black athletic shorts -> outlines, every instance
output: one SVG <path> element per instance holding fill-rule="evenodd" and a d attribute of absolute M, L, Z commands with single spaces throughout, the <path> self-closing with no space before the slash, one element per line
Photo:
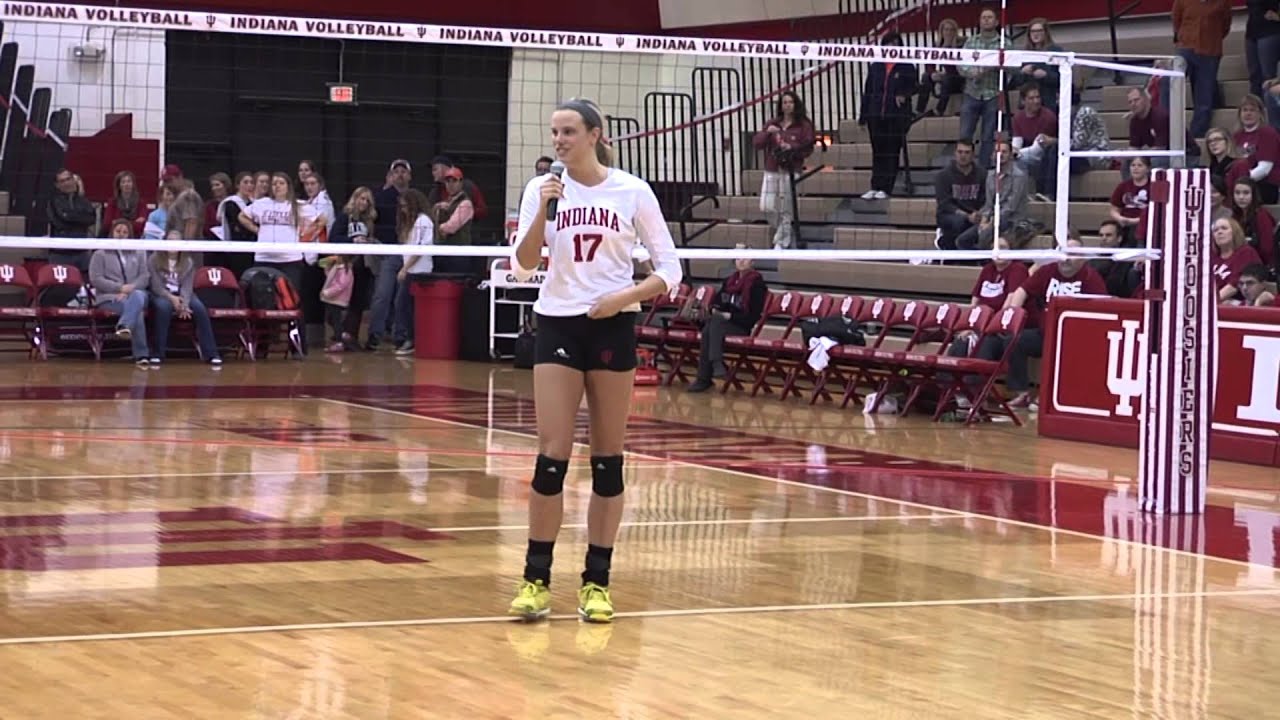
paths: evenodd
<path fill-rule="evenodd" d="M 538 314 L 535 338 L 535 365 L 549 363 L 564 365 L 584 372 L 592 370 L 629 371 L 637 367 L 635 326 L 637 313 L 623 312 L 609 318 L 593 319 L 585 315 L 561 317 Z"/>

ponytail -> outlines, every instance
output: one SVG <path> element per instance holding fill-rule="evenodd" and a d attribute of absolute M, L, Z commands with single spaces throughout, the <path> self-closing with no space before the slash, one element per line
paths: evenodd
<path fill-rule="evenodd" d="M 612 167 L 614 162 L 614 153 L 611 145 L 605 141 L 603 137 L 598 142 L 595 149 L 598 162 L 605 167 Z"/>

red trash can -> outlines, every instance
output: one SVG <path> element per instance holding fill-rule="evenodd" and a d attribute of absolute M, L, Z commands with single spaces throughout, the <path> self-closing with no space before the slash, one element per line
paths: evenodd
<path fill-rule="evenodd" d="M 461 282 L 449 280 L 415 280 L 410 289 L 414 302 L 415 358 L 455 360 L 459 358 L 461 341 L 460 332 L 461 303 L 464 286 Z"/>

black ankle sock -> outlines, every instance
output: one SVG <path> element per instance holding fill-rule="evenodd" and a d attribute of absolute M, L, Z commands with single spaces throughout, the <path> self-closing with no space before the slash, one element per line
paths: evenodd
<path fill-rule="evenodd" d="M 541 581 L 544 586 L 549 587 L 550 581 L 550 573 L 553 557 L 554 541 L 538 541 L 530 539 L 528 542 L 524 579 L 531 582 Z"/>
<path fill-rule="evenodd" d="M 589 545 L 586 557 L 586 568 L 582 575 L 583 584 L 590 582 L 604 587 L 608 587 L 613 548 Z"/>

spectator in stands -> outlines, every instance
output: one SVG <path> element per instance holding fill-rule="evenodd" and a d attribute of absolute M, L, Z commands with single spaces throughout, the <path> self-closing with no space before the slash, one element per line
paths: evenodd
<path fill-rule="evenodd" d="M 1251 93 L 1263 97 L 1265 81 L 1277 77 L 1280 64 L 1280 0 L 1247 0 L 1247 16 L 1245 36 L 1246 57 Z"/>
<path fill-rule="evenodd" d="M 1241 100 L 1238 110 L 1239 127 L 1232 139 L 1240 155 L 1240 161 L 1233 164 L 1226 180 L 1232 185 L 1237 177 L 1246 176 L 1256 181 L 1263 204 L 1275 204 L 1280 197 L 1280 145 L 1280 133 L 1268 124 L 1261 100 L 1257 96 L 1247 95 Z"/>
<path fill-rule="evenodd" d="M 1002 236 L 1007 231 L 1014 232 L 1012 246 L 1016 249 L 1022 249 L 1033 234 L 1027 214 L 1029 191 L 1029 180 L 1027 174 L 1013 161 L 1012 146 L 1007 139 L 997 141 L 996 150 L 998 154 L 997 170 L 986 174 L 985 201 L 979 216 L 979 225 L 968 228 L 956 239 L 956 247 L 961 250 L 971 250 L 990 247 L 995 233 L 995 206 L 997 196 L 1000 204 L 999 213 L 1000 232 Z"/>
<path fill-rule="evenodd" d="M 1247 178 L 1241 178 L 1236 180 L 1232 190 L 1232 217 L 1242 228 L 1247 244 L 1254 249 L 1266 265 L 1272 265 L 1275 260 L 1275 243 L 1276 221 L 1274 217 L 1261 203 L 1256 183 Z"/>
<path fill-rule="evenodd" d="M 1033 83 L 1039 88 L 1043 106 L 1051 110 L 1056 116 L 1059 106 L 1060 73 L 1057 65 L 1052 63 L 1026 63 L 1014 76 L 1012 85 L 1023 86 Z M 1036 52 L 1063 52 L 1062 48 L 1053 41 L 1047 20 L 1041 16 L 1031 20 L 1027 27 L 1024 50 Z M 1022 102 L 1026 102 L 1025 95 Z"/>
<path fill-rule="evenodd" d="M 1127 247 L 1135 246 L 1139 239 L 1145 240 L 1145 225 L 1148 205 L 1150 201 L 1150 161 L 1144 157 L 1134 157 L 1129 160 L 1129 179 L 1121 181 L 1113 191 L 1110 200 L 1110 216 L 1122 229 L 1124 236 L 1123 244 Z"/>
<path fill-rule="evenodd" d="M 115 329 L 116 337 L 131 340 L 133 360 L 139 365 L 148 366 L 150 357 L 145 319 L 150 281 L 146 252 L 99 249 L 93 252 L 89 265 L 89 281 L 94 291 L 96 307 L 119 314 Z M 111 237 L 118 240 L 125 240 L 134 237 L 132 220 L 119 216 L 112 222 Z"/>
<path fill-rule="evenodd" d="M 316 173 L 316 167 L 314 162 L 308 159 L 304 159 L 299 162 L 297 173 L 297 187 L 299 192 L 306 193 L 306 179 Z"/>
<path fill-rule="evenodd" d="M 295 291 L 301 293 L 306 262 L 314 263 L 316 258 L 296 251 L 270 251 L 269 243 L 295 243 L 299 241 L 302 224 L 300 207 L 294 195 L 292 179 L 284 172 L 277 172 L 272 175 L 271 183 L 272 197 L 256 200 L 240 217 L 241 224 L 257 235 L 257 242 L 264 247 L 253 255 L 255 265 L 274 267 L 283 273 L 292 285 Z M 299 329 L 302 348 L 307 348 L 305 323 L 301 323 Z"/>
<path fill-rule="evenodd" d="M 1010 354 L 1006 384 L 1009 390 L 1017 394 L 1009 404 L 1014 407 L 1027 407 L 1033 404 L 1028 371 L 1028 358 L 1042 356 L 1044 335 L 1042 328 L 1044 315 L 1053 297 L 1072 295 L 1106 295 L 1106 287 L 1102 277 L 1080 257 L 1072 257 L 1038 268 L 1021 287 L 1010 294 L 1004 307 L 1026 307 L 1027 321 L 1023 331 L 1017 338 L 1001 337 L 987 337 L 978 349 L 978 357 L 994 361 L 1000 360 L 1009 342 L 1016 343 Z M 1078 248 L 1083 246 L 1078 238 L 1072 237 L 1065 242 L 1066 248 Z"/>
<path fill-rule="evenodd" d="M 971 292 L 971 305 L 985 305 L 997 311 L 1002 309 L 1008 296 L 1023 285 L 1029 276 L 1028 266 L 1023 262 L 1000 258 L 987 263 L 982 269 Z M 1009 250 L 1011 232 L 1004 232 L 997 241 L 999 250 Z"/>
<path fill-rule="evenodd" d="M 460 168 L 452 167 L 445 172 L 444 181 L 446 197 L 429 208 L 430 216 L 434 218 L 435 237 L 434 242 L 441 245 L 464 245 L 468 246 L 472 244 L 472 224 L 475 212 L 472 201 L 464 189 L 465 178 Z M 470 273 L 472 264 L 470 258 L 442 256 L 434 259 L 434 268 L 436 273 Z"/>
<path fill-rule="evenodd" d="M 1233 212 L 1226 199 L 1227 195 L 1227 187 L 1224 179 L 1216 176 L 1211 175 L 1210 179 L 1211 183 L 1210 196 L 1211 203 L 1210 208 L 1211 219 L 1215 220 L 1220 217 L 1233 218 Z"/>
<path fill-rule="evenodd" d="M 160 180 L 164 183 L 169 183 L 178 180 L 184 179 L 184 174 L 180 166 L 173 164 L 168 164 L 162 171 Z"/>
<path fill-rule="evenodd" d="M 50 199 L 47 208 L 50 238 L 87 238 L 93 235 L 93 229 L 97 221 L 97 212 L 93 205 L 77 187 L 76 175 L 62 167 L 55 175 L 56 191 Z M 48 254 L 50 263 L 76 266 L 84 274 L 88 269 L 90 254 L 88 250 L 50 250 Z"/>
<path fill-rule="evenodd" d="M 759 272 L 754 269 L 752 260 L 743 258 L 735 261 L 735 271 L 723 282 L 700 334 L 700 349 L 698 370 L 694 381 L 686 390 L 692 393 L 704 392 L 712 387 L 713 379 L 722 377 L 727 373 L 723 361 L 723 346 L 725 337 L 749 334 L 762 316 L 768 291 L 767 284 Z M 738 244 L 736 249 L 745 249 L 746 245 Z"/>
<path fill-rule="evenodd" d="M 1123 298 L 1131 297 L 1140 279 L 1132 261 L 1116 261 L 1110 258 L 1096 258 L 1087 263 L 1103 278 L 1108 294 Z M 1100 246 L 1106 248 L 1135 247 L 1138 243 L 1132 238 L 1127 239 L 1119 222 L 1112 219 L 1101 222 L 1099 229 Z"/>
<path fill-rule="evenodd" d="M 449 197 L 448 189 L 445 181 L 449 170 L 456 167 L 449 157 L 442 155 L 433 158 L 432 167 L 433 178 L 436 184 L 428 195 L 430 201 L 433 206 Z M 471 180 L 463 180 L 463 188 L 474 207 L 474 217 L 477 221 L 482 220 L 487 216 L 487 202 L 481 190 Z"/>
<path fill-rule="evenodd" d="M 380 338 L 393 329 L 388 325 L 392 318 L 397 286 L 396 277 L 402 266 L 402 259 L 397 256 L 379 256 L 377 261 L 373 297 L 370 307 L 371 319 L 365 350 L 376 350 Z M 386 178 L 386 184 L 374 194 L 376 217 L 374 235 L 378 243 L 391 245 L 399 243 L 396 229 L 400 194 L 408 190 L 412 177 L 412 169 L 407 160 L 397 159 L 392 162 Z"/>
<path fill-rule="evenodd" d="M 168 221 L 169 210 L 175 200 L 177 193 L 172 185 L 168 182 L 160 184 L 157 194 L 156 207 L 148 215 L 143 234 L 144 239 L 160 239 L 164 238 Z"/>
<path fill-rule="evenodd" d="M 203 234 L 202 224 L 204 215 L 204 202 L 190 181 L 184 178 L 170 181 L 170 185 L 173 189 L 174 199 L 168 210 L 165 227 L 165 235 L 175 231 L 179 232 L 182 240 L 200 240 Z M 195 260 L 199 264 L 199 257 Z"/>
<path fill-rule="evenodd" d="M 871 189 L 861 198 L 882 200 L 892 195 L 899 170 L 899 162 L 905 137 L 911 121 L 910 99 L 916 92 L 917 70 L 912 64 L 877 62 L 867 68 L 861 100 L 859 123 L 867 127 L 872 149 Z M 901 36 L 895 32 L 888 32 L 880 39 L 881 46 L 902 46 Z"/>
<path fill-rule="evenodd" d="M 1205 135 L 1205 149 L 1204 166 L 1208 168 L 1212 176 L 1221 178 L 1225 180 L 1235 161 L 1233 144 L 1230 136 L 1224 129 L 1214 127 L 1210 129 Z"/>
<path fill-rule="evenodd" d="M 1237 286 L 1243 296 L 1242 300 L 1244 305 L 1260 307 L 1276 307 L 1277 288 L 1276 283 L 1271 281 L 1270 270 L 1264 264 L 1254 264 L 1244 268 L 1241 272 Z"/>
<path fill-rule="evenodd" d="M 232 189 L 232 183 L 230 178 L 226 173 L 218 172 L 211 175 L 209 179 L 211 198 L 205 204 L 203 223 L 206 239 L 226 240 L 219 211 Z"/>
<path fill-rule="evenodd" d="M 166 356 L 168 344 L 168 335 L 173 317 L 194 320 L 196 335 L 202 358 L 216 368 L 222 365 L 210 319 L 206 308 L 194 292 L 194 278 L 197 267 L 194 259 L 189 253 L 168 251 L 152 252 L 149 268 L 151 299 L 156 345 L 150 360 L 150 365 L 160 365 Z M 168 232 L 165 239 L 175 240 L 184 239 L 178 229 Z"/>
<path fill-rule="evenodd" d="M 380 259 L 378 255 L 361 255 L 354 258 L 351 262 L 353 285 L 351 297 L 344 314 L 340 337 L 328 348 L 328 352 L 354 351 L 359 348 L 358 340 L 363 314 L 368 309 Z M 374 195 L 370 189 L 362 186 L 355 190 L 338 216 L 334 226 L 333 242 L 377 243 L 374 232 L 377 220 Z"/>
<path fill-rule="evenodd" d="M 257 235 L 240 221 L 241 216 L 254 200 L 255 182 L 253 174 L 246 172 L 242 172 L 237 175 L 235 183 L 236 193 L 227 196 L 219 205 L 217 211 L 223 239 L 238 242 L 257 242 Z M 221 253 L 218 262 L 228 269 L 238 278 L 253 264 L 253 254 L 246 252 Z"/>
<path fill-rule="evenodd" d="M 1140 88 L 1131 88 L 1127 95 L 1129 110 L 1129 150 L 1166 150 L 1170 148 L 1170 122 L 1168 112 L 1162 107 L 1153 104 L 1147 90 Z M 1159 167 L 1168 167 L 1168 158 L 1160 158 Z M 1129 167 L 1122 163 L 1122 175 L 1126 175 Z"/>
<path fill-rule="evenodd" d="M 543 156 L 538 158 L 535 164 L 535 176 L 540 176 L 548 174 L 554 161 L 551 157 Z"/>
<path fill-rule="evenodd" d="M 960 66 L 959 72 L 965 79 L 964 98 L 961 110 L 961 138 L 972 139 L 981 119 L 982 125 L 980 165 L 989 169 L 994 158 L 995 137 L 998 109 L 1000 67 Z M 979 34 L 969 37 L 963 48 L 967 50 L 998 50 L 1002 42 L 1002 32 L 999 27 L 996 11 L 991 8 L 984 8 L 979 15 Z"/>
<path fill-rule="evenodd" d="M 1034 181 L 1039 199 L 1046 202 L 1056 197 L 1058 160 L 1057 149 L 1058 118 L 1055 112 L 1042 104 L 1042 88 L 1034 82 L 1029 82 L 1021 88 L 1020 94 L 1023 105 L 1022 111 L 1015 114 L 1013 121 L 1012 145 L 1017 161 Z"/>
<path fill-rule="evenodd" d="M 254 200 L 271 197 L 271 181 L 272 175 L 269 171 L 260 170 L 255 173 L 255 189 Z"/>
<path fill-rule="evenodd" d="M 965 81 L 959 72 L 958 65 L 926 65 L 920 79 L 917 113 L 927 116 L 946 116 L 951 97 L 956 94 L 963 92 Z M 953 18 L 944 18 L 939 24 L 935 37 L 935 48 L 962 48 L 965 42 L 960 33 L 959 25 Z M 926 110 L 930 97 L 937 98 L 933 109 Z"/>
<path fill-rule="evenodd" d="M 1219 66 L 1223 52 L 1223 40 L 1228 34 L 1231 24 L 1231 0 L 1173 0 L 1172 16 L 1178 55 L 1187 63 L 1187 77 L 1190 82 L 1194 99 L 1194 110 L 1190 125 L 1191 134 L 1197 138 L 1202 137 L 1209 128 L 1213 110 L 1220 95 L 1217 79 Z"/>
<path fill-rule="evenodd" d="M 325 180 L 318 172 L 310 171 L 302 182 L 306 196 L 300 208 L 302 224 L 302 230 L 300 234 L 302 241 L 326 242 L 332 232 L 336 217 L 334 205 L 327 191 Z"/>
<path fill-rule="evenodd" d="M 775 116 L 764 129 L 753 137 L 753 146 L 764 153 L 764 172 L 760 194 L 760 207 L 775 227 L 773 245 L 775 249 L 790 248 L 795 240 L 794 224 L 793 183 L 794 173 L 802 169 L 806 158 L 812 153 L 816 138 L 814 127 L 808 117 L 804 103 L 796 93 L 787 90 L 778 100 Z"/>
<path fill-rule="evenodd" d="M 1221 218 L 1213 222 L 1211 231 L 1215 252 L 1212 269 L 1215 279 L 1220 303 L 1227 303 L 1237 299 L 1240 293 L 1238 284 L 1243 270 L 1253 264 L 1263 264 L 1258 253 L 1246 243 L 1243 227 L 1233 219 Z"/>
<path fill-rule="evenodd" d="M 959 236 L 979 223 L 982 209 L 985 203 L 986 171 L 975 163 L 973 141 L 961 138 L 956 144 L 952 162 L 935 176 L 934 186 L 937 202 L 936 218 L 937 224 L 936 247 L 945 250 L 954 250 Z"/>
<path fill-rule="evenodd" d="M 414 307 L 410 295 L 410 274 L 427 274 L 433 272 L 449 272 L 438 268 L 443 260 L 467 260 L 463 258 L 452 258 L 417 255 L 405 255 L 402 259 L 402 266 L 397 275 L 398 291 L 393 334 L 397 341 L 396 356 L 412 356 L 415 348 Z M 422 246 L 435 244 L 438 226 L 431 219 L 431 207 L 426 196 L 419 191 L 410 189 L 402 195 L 399 201 L 397 228 L 400 244 L 407 246 Z M 454 166 L 445 173 L 446 184 L 463 203 L 470 204 L 469 200 L 461 189 L 461 171 Z M 439 205 L 434 209 L 439 213 Z"/>
<path fill-rule="evenodd" d="M 1105 122 L 1095 109 L 1081 102 L 1082 97 L 1080 91 L 1073 88 L 1071 150 L 1076 151 L 1111 151 L 1111 142 Z M 1070 163 L 1070 174 L 1075 175 L 1082 174 L 1092 169 L 1111 169 L 1113 160 L 1108 157 L 1092 157 L 1084 158 L 1074 157 Z"/>
<path fill-rule="evenodd" d="M 114 227 L 116 219 L 126 219 L 133 224 L 129 238 L 142 237 L 147 216 L 138 188 L 135 174 L 127 169 L 116 174 L 113 183 L 113 195 L 107 202 L 104 208 L 102 221 L 103 225 L 102 233 L 104 236 L 115 232 Z"/>

